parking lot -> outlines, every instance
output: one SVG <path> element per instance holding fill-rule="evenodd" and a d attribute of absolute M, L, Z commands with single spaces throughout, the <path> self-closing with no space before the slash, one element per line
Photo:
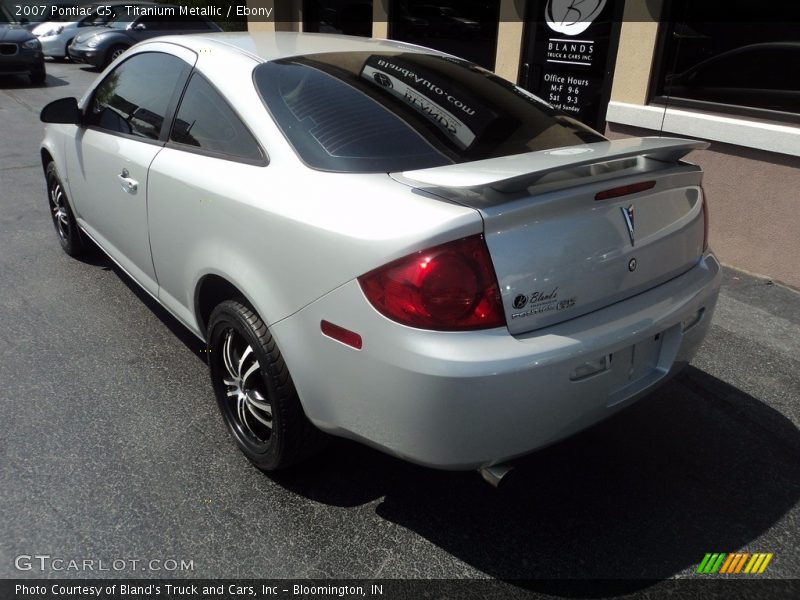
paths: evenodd
<path fill-rule="evenodd" d="M 250 466 L 229 439 L 215 405 L 200 344 L 102 256 L 76 262 L 61 251 L 49 216 L 38 149 L 43 129 L 37 115 L 47 101 L 66 96 L 80 96 L 98 72 L 78 65 L 48 62 L 47 86 L 32 87 L 26 78 L 0 78 L 0 450 L 0 577 L 115 576 L 366 578 L 497 578 L 519 587 L 567 596 L 558 585 L 537 580 L 598 578 L 636 580 L 630 589 L 646 589 L 659 579 L 691 577 L 706 552 L 774 552 L 765 578 L 800 578 L 800 293 L 729 269 L 711 332 L 694 364 L 649 398 L 587 432 L 521 460 L 507 484 L 495 491 L 473 473 L 438 472 L 411 465 L 350 442 L 334 441 L 322 456 L 292 471 L 269 477 Z M 39 553 L 64 558 L 165 560 L 190 561 L 192 568 L 141 572 L 139 567 L 103 573 L 17 570 L 15 557 Z"/>

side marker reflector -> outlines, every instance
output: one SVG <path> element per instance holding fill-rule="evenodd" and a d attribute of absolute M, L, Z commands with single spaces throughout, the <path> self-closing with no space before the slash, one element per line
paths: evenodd
<path fill-rule="evenodd" d="M 334 324 L 323 319 L 320 324 L 321 330 L 324 335 L 358 350 L 361 350 L 363 345 L 362 339 L 360 335 L 354 332 Z"/>

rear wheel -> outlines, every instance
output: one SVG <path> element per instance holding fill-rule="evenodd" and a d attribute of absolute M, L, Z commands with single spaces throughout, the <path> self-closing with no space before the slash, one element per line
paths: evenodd
<path fill-rule="evenodd" d="M 254 311 L 239 301 L 225 301 L 215 308 L 209 320 L 208 341 L 210 372 L 218 405 L 228 429 L 241 451 L 259 468 L 266 471 L 278 470 L 292 465 L 313 453 L 320 445 L 325 436 L 306 419 L 287 366 L 267 327 Z"/>
<path fill-rule="evenodd" d="M 86 247 L 79 231 L 62 182 L 59 178 L 54 163 L 50 162 L 46 168 L 46 178 L 50 213 L 62 248 L 68 255 L 76 257 L 86 252 Z"/>

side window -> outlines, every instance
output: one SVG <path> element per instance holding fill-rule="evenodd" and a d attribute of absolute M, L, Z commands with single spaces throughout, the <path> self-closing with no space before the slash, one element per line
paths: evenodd
<path fill-rule="evenodd" d="M 176 84 L 183 79 L 183 72 L 189 67 L 180 59 L 171 55 L 153 52 L 135 55 L 121 64 L 108 75 L 94 92 L 86 118 L 87 124 L 110 132 L 126 134 L 152 140 L 158 139 Z"/>
<path fill-rule="evenodd" d="M 229 105 L 211 85 L 200 74 L 193 74 L 182 99 L 170 136 L 171 141 L 210 152 L 221 154 L 234 159 L 263 162 L 264 156 L 257 142 Z"/>

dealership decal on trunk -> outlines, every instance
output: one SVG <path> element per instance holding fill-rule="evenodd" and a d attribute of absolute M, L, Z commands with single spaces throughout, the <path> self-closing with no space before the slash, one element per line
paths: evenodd
<path fill-rule="evenodd" d="M 558 300 L 558 286 L 549 292 L 535 291 L 528 295 L 524 294 L 520 294 L 515 297 L 512 303 L 513 309 L 520 310 L 527 307 L 528 309 L 522 312 L 512 314 L 512 319 L 531 316 L 547 312 L 564 310 L 570 308 L 575 305 L 576 297 L 564 300 Z"/>

